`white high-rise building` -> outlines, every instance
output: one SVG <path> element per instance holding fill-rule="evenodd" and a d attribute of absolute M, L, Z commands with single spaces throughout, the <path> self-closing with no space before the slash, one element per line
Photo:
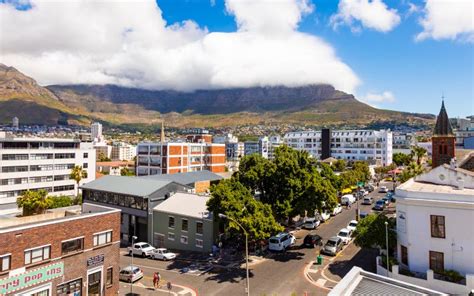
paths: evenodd
<path fill-rule="evenodd" d="M 18 117 L 13 117 L 12 122 L 12 126 L 14 129 L 18 129 L 19 127 L 19 121 Z"/>
<path fill-rule="evenodd" d="M 102 124 L 98 122 L 95 122 L 91 124 L 91 137 L 94 142 L 101 142 L 103 141 L 102 128 Z"/>
<path fill-rule="evenodd" d="M 82 166 L 87 173 L 87 177 L 81 180 L 80 185 L 95 179 L 95 151 L 92 146 L 92 143 L 82 143 L 78 140 L 72 139 L 32 138 L 19 138 L 9 137 L 3 134 L 0 138 L 0 214 L 5 213 L 17 212 L 16 200 L 25 190 L 33 190 L 44 189 L 52 195 L 66 195 L 73 196 L 77 194 L 76 182 L 69 177 L 71 170 L 74 166 Z"/>
<path fill-rule="evenodd" d="M 130 144 L 122 142 L 114 142 L 111 149 L 111 159 L 114 160 L 121 160 L 128 161 L 133 160 L 133 159 L 136 155 L 136 146 L 134 146 Z"/>
<path fill-rule="evenodd" d="M 330 152 L 332 157 L 339 159 L 344 159 L 350 161 L 355 161 L 359 160 L 368 161 L 378 165 L 390 165 L 392 162 L 392 132 L 388 130 L 382 130 L 378 131 L 372 130 L 336 130 L 331 132 L 330 143 Z M 315 158 L 319 159 L 322 152 L 322 139 L 320 131 L 299 131 L 285 134 L 284 141 L 289 147 L 300 150 L 306 151 Z"/>

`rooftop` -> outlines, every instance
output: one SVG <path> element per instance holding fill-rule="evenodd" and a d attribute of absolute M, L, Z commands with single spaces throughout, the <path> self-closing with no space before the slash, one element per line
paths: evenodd
<path fill-rule="evenodd" d="M 331 291 L 328 295 L 331 296 L 360 295 L 448 295 L 443 293 L 415 285 L 402 282 L 397 280 L 372 273 L 364 270 L 359 267 L 353 267 L 335 287 Z"/>
<path fill-rule="evenodd" d="M 207 209 L 206 204 L 210 196 L 185 193 L 178 192 L 173 195 L 155 207 L 154 211 L 176 214 L 189 217 L 205 219 L 211 219 L 212 215 Z"/>
<path fill-rule="evenodd" d="M 103 206 L 85 203 L 81 206 L 73 206 L 54 209 L 47 210 L 44 214 L 40 214 L 28 216 L 2 215 L 0 217 L 0 233 L 25 228 L 29 228 L 51 223 L 56 223 L 73 219 L 82 218 L 86 218 L 94 215 L 114 212 L 118 212 L 119 210 Z"/>
<path fill-rule="evenodd" d="M 88 189 L 109 192 L 117 193 L 127 195 L 139 196 L 144 197 L 148 196 L 159 190 L 172 182 L 167 180 L 159 180 L 135 177 L 106 175 L 98 179 L 81 186 L 82 189 Z"/>
<path fill-rule="evenodd" d="M 140 177 L 140 178 L 147 179 L 163 181 L 172 181 L 181 184 L 185 185 L 192 184 L 196 182 L 205 181 L 215 181 L 223 179 L 223 177 L 207 170 L 203 170 L 201 171 L 190 172 L 182 173 L 169 174 L 153 175 Z"/>

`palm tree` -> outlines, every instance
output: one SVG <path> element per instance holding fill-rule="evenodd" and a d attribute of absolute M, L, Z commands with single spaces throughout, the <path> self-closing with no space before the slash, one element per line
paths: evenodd
<path fill-rule="evenodd" d="M 79 199 L 79 185 L 80 181 L 84 178 L 87 178 L 87 172 L 81 168 L 83 167 L 81 166 L 73 166 L 75 167 L 71 170 L 70 177 L 70 178 L 76 181 L 77 187 L 77 191 L 76 198 Z"/>
<path fill-rule="evenodd" d="M 420 165 L 421 163 L 422 158 L 427 154 L 427 150 L 425 148 L 418 146 L 414 146 L 410 149 L 412 149 L 412 153 L 415 157 L 416 155 L 417 164 Z"/>

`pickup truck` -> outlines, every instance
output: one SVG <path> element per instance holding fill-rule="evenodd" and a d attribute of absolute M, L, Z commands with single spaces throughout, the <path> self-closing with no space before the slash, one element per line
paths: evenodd
<path fill-rule="evenodd" d="M 155 248 L 149 244 L 145 242 L 140 242 L 136 243 L 132 246 L 128 247 L 128 253 L 131 257 L 132 253 L 134 255 L 138 255 L 144 257 L 148 257 L 152 255 L 153 251 Z"/>

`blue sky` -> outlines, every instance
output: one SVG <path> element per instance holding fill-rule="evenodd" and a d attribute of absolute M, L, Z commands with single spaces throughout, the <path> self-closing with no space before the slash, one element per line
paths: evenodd
<path fill-rule="evenodd" d="M 330 17 L 338 11 L 338 1 L 332 0 L 311 1 L 315 7 L 313 12 L 303 18 L 297 30 L 321 37 L 334 47 L 338 56 L 353 69 L 362 82 L 355 92 L 360 96 L 370 93 L 392 92 L 395 98 L 394 102 L 370 102 L 378 107 L 397 110 L 437 114 L 440 107 L 443 92 L 449 116 L 465 116 L 474 114 L 474 74 L 473 61 L 474 52 L 473 43 L 460 40 L 445 39 L 439 40 L 428 39 L 420 41 L 415 41 L 415 36 L 423 30 L 419 23 L 420 12 L 408 15 L 409 6 L 407 1 L 385 1 L 388 7 L 397 9 L 401 17 L 400 24 L 390 31 L 385 33 L 365 28 L 354 34 L 348 26 L 340 27 L 334 30 L 330 23 Z M 205 0 L 158 0 L 157 2 L 163 13 L 163 17 L 169 24 L 191 19 L 212 32 L 231 32 L 238 29 L 233 16 L 226 11 L 224 1 L 216 0 L 214 5 Z M 424 3 L 420 1 L 412 1 L 415 5 L 422 7 Z"/>
<path fill-rule="evenodd" d="M 151 89 L 174 89 L 184 91 L 203 89 L 276 85 L 298 86 L 316 83 L 330 83 L 338 89 L 354 94 L 358 99 L 377 107 L 403 111 L 438 114 L 443 93 L 448 113 L 451 117 L 473 115 L 474 107 L 474 1 L 470 0 L 179 0 L 103 1 L 98 0 L 56 1 L 28 0 L 0 0 L 0 36 L 2 36 L 0 62 L 14 67 L 37 80 L 41 85 L 86 83 L 93 84 L 113 84 Z"/>

